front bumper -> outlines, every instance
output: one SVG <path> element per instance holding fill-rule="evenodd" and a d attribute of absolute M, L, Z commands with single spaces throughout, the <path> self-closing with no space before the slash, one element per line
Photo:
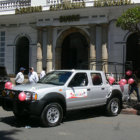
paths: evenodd
<path fill-rule="evenodd" d="M 18 113 L 22 111 L 22 112 L 26 112 L 31 115 L 40 116 L 41 113 L 45 105 L 45 102 L 43 100 L 35 101 L 24 101 L 22 102 L 16 99 L 12 99 L 14 98 L 0 96 L 0 104 L 4 110 L 8 111 L 12 111 L 16 113 Z"/>

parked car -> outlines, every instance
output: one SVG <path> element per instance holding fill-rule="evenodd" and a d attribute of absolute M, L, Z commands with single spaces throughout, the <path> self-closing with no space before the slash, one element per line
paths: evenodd
<path fill-rule="evenodd" d="M 14 111 L 13 112 L 16 117 L 30 116 L 31 115 L 39 116 L 44 126 L 55 126 L 59 125 L 66 114 L 67 111 L 86 108 L 92 107 L 105 106 L 105 109 L 108 114 L 114 116 L 118 115 L 120 113 L 122 106 L 122 102 L 128 99 L 128 85 L 121 86 L 119 85 L 110 85 L 107 80 L 104 71 L 80 70 L 55 70 L 57 71 L 52 71 L 46 74 L 38 83 L 34 84 L 29 84 L 19 85 L 14 87 L 10 90 L 5 89 L 0 96 L 2 100 L 2 106 L 4 110 Z"/>

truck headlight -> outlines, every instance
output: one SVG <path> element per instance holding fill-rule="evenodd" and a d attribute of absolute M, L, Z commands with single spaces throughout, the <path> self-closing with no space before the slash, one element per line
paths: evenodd
<path fill-rule="evenodd" d="M 25 91 L 24 91 L 20 93 L 19 92 L 18 99 L 21 101 L 26 101 L 37 100 L 37 93 Z"/>
<path fill-rule="evenodd" d="M 28 92 L 26 92 L 26 101 L 28 101 L 32 99 L 32 93 Z"/>
<path fill-rule="evenodd" d="M 26 94 L 26 101 L 35 100 L 37 100 L 37 93 L 31 92 L 25 92 Z"/>

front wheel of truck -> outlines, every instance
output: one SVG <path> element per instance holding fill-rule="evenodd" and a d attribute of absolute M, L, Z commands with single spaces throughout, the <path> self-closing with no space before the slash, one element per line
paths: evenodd
<path fill-rule="evenodd" d="M 41 120 L 44 126 L 47 126 L 52 127 L 56 126 L 60 124 L 63 118 L 63 110 L 60 104 L 58 103 L 51 103 L 47 105 L 46 106 L 43 111 L 41 115 Z"/>
<path fill-rule="evenodd" d="M 111 116 L 116 116 L 120 113 L 121 109 L 121 103 L 119 98 L 115 97 L 113 98 L 111 98 L 108 102 L 106 106 L 106 110 L 108 115 Z"/>

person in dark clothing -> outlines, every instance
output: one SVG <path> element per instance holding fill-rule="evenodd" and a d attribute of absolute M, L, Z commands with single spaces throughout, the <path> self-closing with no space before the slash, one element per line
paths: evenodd
<path fill-rule="evenodd" d="M 134 73 L 131 75 L 126 77 L 127 80 L 131 78 L 135 81 L 131 84 L 130 83 L 129 90 L 129 94 L 130 96 L 133 92 L 134 91 L 135 91 L 137 95 L 137 99 L 139 103 L 140 102 L 140 98 L 138 85 L 138 81 L 136 75 Z"/>

